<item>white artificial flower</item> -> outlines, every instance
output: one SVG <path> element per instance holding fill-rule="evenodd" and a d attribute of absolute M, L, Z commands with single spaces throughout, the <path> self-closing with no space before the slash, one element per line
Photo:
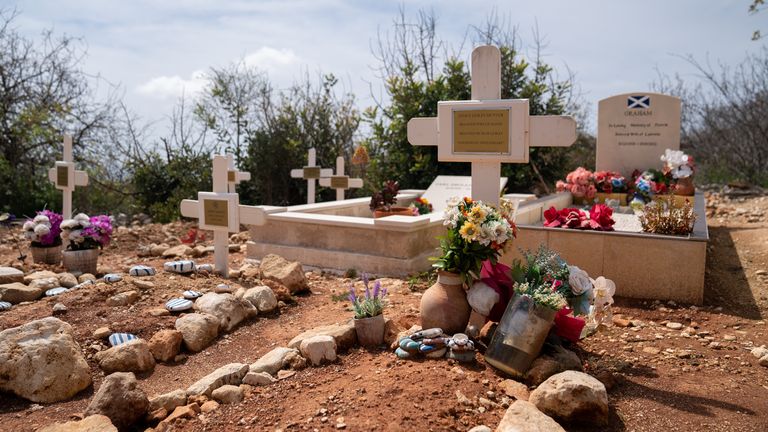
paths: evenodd
<path fill-rule="evenodd" d="M 24 232 L 25 238 L 31 241 L 38 241 L 38 236 L 31 230 Z"/>
<path fill-rule="evenodd" d="M 492 288 L 486 284 L 480 281 L 475 281 L 467 293 L 467 300 L 473 310 L 481 315 L 485 316 L 489 315 L 492 309 L 500 299 L 499 294 Z"/>
<path fill-rule="evenodd" d="M 588 274 L 583 270 L 576 266 L 568 266 L 569 270 L 569 284 L 572 292 L 576 295 L 580 295 L 584 293 L 593 288 L 593 283 Z"/>
<path fill-rule="evenodd" d="M 446 203 L 448 207 L 454 207 L 458 205 L 462 200 L 458 197 L 454 197 L 456 196 L 449 198 Z"/>
<path fill-rule="evenodd" d="M 82 230 L 77 229 L 79 230 L 73 230 L 69 232 L 68 239 L 73 242 L 78 243 L 82 241 L 83 239 L 82 234 Z"/>
<path fill-rule="evenodd" d="M 693 171 L 690 166 L 686 164 L 673 169 L 671 172 L 673 177 L 677 179 L 690 177 L 693 173 Z"/>
<path fill-rule="evenodd" d="M 458 220 L 461 215 L 457 206 L 453 206 L 445 209 L 444 214 L 444 218 L 443 225 L 448 226 L 452 229 L 456 227 L 458 223 Z"/>
<path fill-rule="evenodd" d="M 37 215 L 33 220 L 33 222 L 37 224 L 46 223 L 50 224 L 49 218 L 47 216 L 43 215 Z"/>
<path fill-rule="evenodd" d="M 666 165 L 672 169 L 675 169 L 679 167 L 688 163 L 688 157 L 683 151 L 677 150 L 666 149 L 665 154 L 661 156 L 661 160 L 666 163 Z"/>
<path fill-rule="evenodd" d="M 72 218 L 77 221 L 78 221 L 82 220 L 87 221 L 90 219 L 88 215 L 84 213 L 79 213 Z"/>
<path fill-rule="evenodd" d="M 599 306 L 611 304 L 614 302 L 613 297 L 615 295 L 616 287 L 615 283 L 611 280 L 601 276 L 596 279 L 590 281 L 594 284 L 593 297 L 593 303 L 595 306 Z"/>
<path fill-rule="evenodd" d="M 31 231 L 34 229 L 35 225 L 34 221 L 30 220 L 27 220 L 23 225 L 23 230 L 27 231 Z"/>
<path fill-rule="evenodd" d="M 68 220 L 64 220 L 60 225 L 61 230 L 68 230 L 73 228 L 79 223 L 73 219 L 66 219 Z"/>
<path fill-rule="evenodd" d="M 38 224 L 34 229 L 34 233 L 39 236 L 44 236 L 50 233 L 50 227 L 44 224 Z"/>

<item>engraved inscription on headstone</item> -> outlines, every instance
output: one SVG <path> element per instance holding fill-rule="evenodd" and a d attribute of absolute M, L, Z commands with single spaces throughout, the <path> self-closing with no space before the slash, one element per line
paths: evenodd
<path fill-rule="evenodd" d="M 349 188 L 349 177 L 347 176 L 332 176 L 330 180 L 330 187 L 336 189 L 345 189 Z"/>
<path fill-rule="evenodd" d="M 485 109 L 471 110 L 457 110 L 453 110 L 453 153 L 488 153 L 505 154 L 509 153 L 509 109 L 489 110 Z"/>
<path fill-rule="evenodd" d="M 228 213 L 228 200 L 203 199 L 204 215 L 205 224 L 215 226 L 228 227 L 229 222 Z"/>
<path fill-rule="evenodd" d="M 317 179 L 321 178 L 321 168 L 316 166 L 310 167 L 308 166 L 303 168 L 303 178 L 306 179 Z"/>
<path fill-rule="evenodd" d="M 69 177 L 69 172 L 67 166 L 56 166 L 56 182 L 57 186 L 62 187 L 68 187 Z"/>

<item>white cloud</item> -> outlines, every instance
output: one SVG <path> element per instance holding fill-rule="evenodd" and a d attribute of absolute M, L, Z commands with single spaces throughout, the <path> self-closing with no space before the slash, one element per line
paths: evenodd
<path fill-rule="evenodd" d="M 143 95 L 159 99 L 174 99 L 179 97 L 183 94 L 186 96 L 192 96 L 202 91 L 206 85 L 205 73 L 201 70 L 197 70 L 192 73 L 189 78 L 183 78 L 177 75 L 169 76 L 161 76 L 155 77 L 137 87 L 137 92 Z"/>
<path fill-rule="evenodd" d="M 299 57 L 291 50 L 285 49 L 277 49 L 265 46 L 253 53 L 246 55 L 243 59 L 245 65 L 258 68 L 258 69 L 273 73 L 282 69 L 288 67 L 298 64 L 300 61 Z"/>

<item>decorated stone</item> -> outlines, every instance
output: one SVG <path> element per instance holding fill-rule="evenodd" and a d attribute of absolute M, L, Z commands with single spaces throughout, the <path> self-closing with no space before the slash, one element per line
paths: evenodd
<path fill-rule="evenodd" d="M 473 341 L 470 340 L 467 335 L 462 333 L 458 333 L 451 338 L 446 340 L 446 345 L 454 352 L 474 351 L 475 347 Z"/>
<path fill-rule="evenodd" d="M 78 284 L 71 288 L 69 289 L 73 290 L 82 288 L 94 284 L 94 281 L 89 279 L 84 281 L 83 282 Z"/>
<path fill-rule="evenodd" d="M 105 274 L 103 278 L 105 282 L 110 283 L 114 283 L 118 282 L 122 280 L 122 276 L 118 274 Z"/>
<path fill-rule="evenodd" d="M 426 338 L 435 338 L 440 337 L 443 333 L 442 329 L 438 328 L 433 328 L 427 329 L 412 334 L 409 338 L 413 340 L 418 340 Z"/>
<path fill-rule="evenodd" d="M 234 291 L 233 287 L 227 284 L 222 284 L 217 285 L 214 291 L 217 293 L 231 293 Z"/>
<path fill-rule="evenodd" d="M 154 276 L 156 273 L 154 268 L 148 266 L 142 265 L 138 265 L 132 267 L 129 271 L 130 276 L 140 277 L 145 276 Z"/>
<path fill-rule="evenodd" d="M 202 264 L 196 267 L 198 272 L 207 273 L 211 273 L 215 270 L 214 269 L 213 265 L 209 264 Z"/>
<path fill-rule="evenodd" d="M 433 345 L 441 347 L 445 346 L 449 338 L 441 337 L 437 338 L 431 338 L 423 339 L 420 343 L 427 345 Z"/>
<path fill-rule="evenodd" d="M 395 353 L 399 358 L 404 359 L 408 359 L 414 356 L 410 353 L 400 348 L 397 348 L 395 352 Z"/>
<path fill-rule="evenodd" d="M 166 271 L 183 274 L 188 273 L 195 271 L 196 266 L 194 261 L 188 260 L 182 260 L 169 262 L 164 263 L 164 268 Z"/>
<path fill-rule="evenodd" d="M 450 350 L 447 355 L 448 359 L 453 359 L 459 362 L 471 362 L 475 361 L 475 351 L 458 351 Z"/>
<path fill-rule="evenodd" d="M 192 300 L 201 297 L 203 294 L 200 292 L 192 290 L 188 290 L 184 291 L 182 295 L 183 295 L 184 299 Z"/>
<path fill-rule="evenodd" d="M 419 342 L 415 341 L 410 338 L 402 338 L 399 342 L 399 347 L 403 350 L 409 352 L 415 353 L 419 352 L 420 344 Z"/>
<path fill-rule="evenodd" d="M 129 333 L 114 333 L 109 336 L 108 340 L 111 346 L 115 346 L 123 344 L 135 339 L 138 337 Z"/>
<path fill-rule="evenodd" d="M 445 356 L 448 350 L 448 349 L 444 347 L 442 348 L 441 348 L 425 354 L 426 358 L 441 358 Z"/>
<path fill-rule="evenodd" d="M 8 302 L 2 301 L 0 301 L 0 311 L 10 310 L 12 306 L 12 304 Z"/>
<path fill-rule="evenodd" d="M 69 289 L 61 287 L 56 287 L 58 288 L 53 288 L 46 291 L 45 294 L 47 296 L 56 296 L 68 291 L 69 291 Z"/>
<path fill-rule="evenodd" d="M 420 353 L 424 354 L 429 353 L 435 351 L 439 349 L 443 349 L 443 347 L 439 347 L 432 345 L 428 345 L 421 343 L 418 348 Z"/>
<path fill-rule="evenodd" d="M 165 305 L 166 309 L 172 312 L 178 312 L 188 310 L 193 307 L 193 302 L 187 299 L 183 298 L 176 298 L 168 301 Z"/>

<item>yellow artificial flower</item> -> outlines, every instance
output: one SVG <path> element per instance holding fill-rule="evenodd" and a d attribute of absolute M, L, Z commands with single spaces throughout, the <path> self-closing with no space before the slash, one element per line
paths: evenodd
<path fill-rule="evenodd" d="M 474 206 L 470 211 L 469 217 L 472 221 L 476 222 L 480 222 L 484 221 L 487 215 L 487 213 L 483 208 L 479 206 Z"/>
<path fill-rule="evenodd" d="M 476 225 L 470 221 L 466 221 L 462 226 L 459 231 L 460 235 L 467 241 L 474 241 L 478 235 L 479 231 Z"/>

